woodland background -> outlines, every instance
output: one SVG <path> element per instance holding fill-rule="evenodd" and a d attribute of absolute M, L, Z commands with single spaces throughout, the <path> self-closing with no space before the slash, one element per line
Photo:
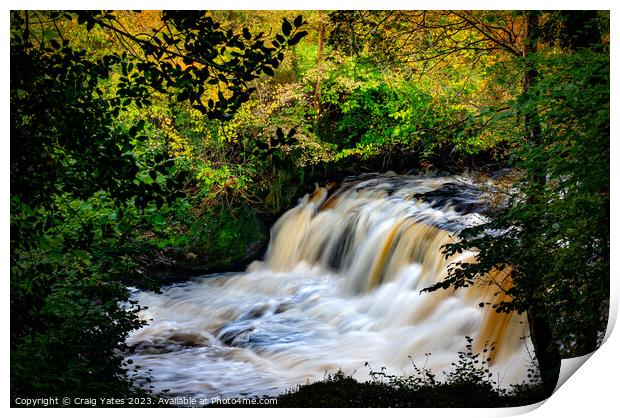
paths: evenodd
<path fill-rule="evenodd" d="M 11 11 L 11 149 L 10 153 L 11 215 L 11 396 L 129 396 L 136 393 L 122 356 L 126 334 L 142 324 L 136 316 L 140 307 L 128 299 L 127 285 L 155 289 L 163 283 L 199 273 L 240 269 L 263 253 L 271 223 L 314 185 L 365 172 L 506 172 L 514 194 L 485 227 L 507 231 L 500 237 L 480 237 L 481 228 L 470 230 L 448 252 L 476 247 L 481 251 L 478 264 L 459 266 L 434 289 L 472 285 L 484 271 L 509 264 L 514 270 L 510 302 L 487 309 L 527 312 L 537 352 L 543 386 L 550 390 L 561 358 L 586 354 L 597 348 L 606 327 L 609 295 L 609 12 L 585 11 L 235 11 L 197 12 L 77 12 Z"/>

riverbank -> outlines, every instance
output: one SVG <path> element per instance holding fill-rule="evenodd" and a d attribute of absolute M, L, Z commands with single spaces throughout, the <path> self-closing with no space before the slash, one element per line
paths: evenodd
<path fill-rule="evenodd" d="M 443 383 L 406 384 L 408 378 L 403 378 L 396 382 L 369 381 L 361 382 L 340 372 L 321 381 L 298 386 L 279 396 L 250 399 L 227 399 L 221 403 L 208 405 L 211 407 L 266 407 L 289 408 L 456 408 L 499 408 L 525 406 L 540 402 L 547 398 L 537 385 L 523 385 L 515 388 L 511 391 L 504 391 L 494 388 L 490 383 L 473 380 L 466 380 Z"/>

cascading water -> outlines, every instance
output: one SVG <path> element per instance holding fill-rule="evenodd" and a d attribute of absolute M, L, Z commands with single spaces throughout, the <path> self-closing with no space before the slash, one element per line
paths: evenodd
<path fill-rule="evenodd" d="M 203 398 L 276 394 L 298 384 L 322 379 L 326 374 L 342 370 L 360 380 L 368 380 L 370 370 L 366 365 L 397 375 L 414 373 L 414 363 L 432 369 L 439 377 L 457 360 L 459 351 L 464 351 L 465 335 L 474 338 L 474 351 L 481 351 L 487 343 L 495 343 L 490 366 L 502 386 L 523 382 L 531 361 L 525 317 L 515 314 L 497 314 L 490 308 L 478 307 L 481 302 L 496 303 L 502 296 L 498 286 L 510 286 L 507 269 L 488 276 L 489 285 L 455 290 L 420 291 L 445 277 L 449 263 L 476 257 L 472 252 L 446 261 L 441 252 L 442 246 L 457 239 L 459 230 L 485 220 L 476 211 L 485 195 L 466 177 L 428 177 L 385 175 L 366 176 L 347 181 L 336 189 L 319 188 L 286 213 L 273 225 L 271 240 L 264 261 L 254 261 L 244 273 L 214 274 L 165 288 L 161 294 L 136 291 L 134 298 L 147 308 L 142 315 L 150 324 L 130 335 L 128 340 L 137 350 L 128 357 L 143 370 L 151 369 L 154 390 L 170 389 L 170 394 Z"/>

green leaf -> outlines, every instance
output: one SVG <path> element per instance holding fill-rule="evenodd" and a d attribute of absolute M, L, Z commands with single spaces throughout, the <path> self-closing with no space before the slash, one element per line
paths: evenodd
<path fill-rule="evenodd" d="M 249 40 L 251 39 L 251 34 L 248 29 L 244 27 L 242 32 L 244 39 Z"/>
<path fill-rule="evenodd" d="M 81 249 L 77 249 L 73 251 L 73 255 L 80 259 L 84 261 L 90 261 L 90 254 L 88 251 Z"/>
<path fill-rule="evenodd" d="M 288 44 L 289 46 L 293 46 L 297 44 L 300 40 L 308 34 L 308 32 L 306 31 L 299 31 L 301 32 L 297 32 L 294 36 L 289 39 Z"/>
<path fill-rule="evenodd" d="M 165 218 L 161 215 L 163 214 L 158 214 L 153 218 L 152 222 L 153 224 L 158 226 L 162 226 L 166 224 Z"/>
<path fill-rule="evenodd" d="M 282 31 L 285 36 L 289 36 L 291 32 L 292 28 L 291 24 L 290 24 L 286 18 L 284 18 L 282 24 Z"/>

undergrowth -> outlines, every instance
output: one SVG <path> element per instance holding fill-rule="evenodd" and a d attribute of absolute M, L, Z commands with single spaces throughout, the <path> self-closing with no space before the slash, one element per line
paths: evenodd
<path fill-rule="evenodd" d="M 467 342 L 466 349 L 459 353 L 459 358 L 449 371 L 444 371 L 442 379 L 426 366 L 431 353 L 425 353 L 427 360 L 424 365 L 418 366 L 412 361 L 414 373 L 410 375 L 393 375 L 385 372 L 385 367 L 376 372 L 366 363 L 370 370 L 371 380 L 361 382 L 355 379 L 352 374 L 347 374 L 341 370 L 327 376 L 321 381 L 298 386 L 277 397 L 277 407 L 471 407 L 509 407 L 526 405 L 540 402 L 546 398 L 542 391 L 540 379 L 534 358 L 528 372 L 528 381 L 518 385 L 512 385 L 509 389 L 501 388 L 499 379 L 489 368 L 490 364 L 489 355 L 494 349 L 494 345 L 488 345 L 481 353 L 474 353 L 472 349 L 472 339 L 466 336 Z"/>

